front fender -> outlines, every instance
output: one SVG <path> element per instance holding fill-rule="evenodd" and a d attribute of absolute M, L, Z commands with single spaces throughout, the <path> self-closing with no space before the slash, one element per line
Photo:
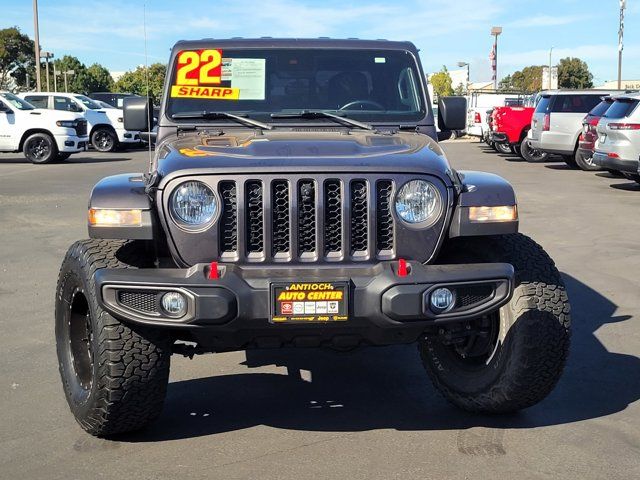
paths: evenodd
<path fill-rule="evenodd" d="M 94 186 L 89 199 L 89 209 L 142 210 L 142 221 L 140 226 L 96 226 L 88 225 L 89 234 L 90 238 L 129 239 L 153 239 L 154 223 L 151 200 L 145 190 L 145 181 L 142 173 L 128 173 L 105 177 Z"/>
<path fill-rule="evenodd" d="M 518 229 L 519 220 L 511 221 L 491 222 L 481 223 L 469 221 L 469 207 L 516 206 L 517 202 L 513 187 L 504 179 L 497 175 L 489 173 L 472 171 L 457 171 L 462 185 L 462 190 L 458 197 L 449 231 L 449 237 L 489 235 L 516 233 Z"/>

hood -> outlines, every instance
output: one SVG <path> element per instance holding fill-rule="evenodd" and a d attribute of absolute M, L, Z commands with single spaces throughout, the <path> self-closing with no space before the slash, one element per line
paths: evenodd
<path fill-rule="evenodd" d="M 332 171 L 337 172 L 361 171 L 366 172 L 410 172 L 436 175 L 449 184 L 450 167 L 442 150 L 436 142 L 426 135 L 410 132 L 387 134 L 373 132 L 338 129 L 332 131 L 325 129 L 300 128 L 286 130 L 266 131 L 262 134 L 246 130 L 229 130 L 223 135 L 212 135 L 205 132 L 195 133 L 167 140 L 157 147 L 158 153 L 154 167 L 163 181 L 184 175 L 219 173 L 246 173 L 259 171 L 267 173 L 301 171 L 312 173 Z"/>
<path fill-rule="evenodd" d="M 123 119 L 123 110 L 119 109 L 102 109 L 97 111 L 106 115 L 110 122 L 115 128 L 119 126 L 123 129 L 123 122 L 118 122 L 118 118 Z"/>
<path fill-rule="evenodd" d="M 29 114 L 36 115 L 40 118 L 44 120 L 51 120 L 55 121 L 64 120 L 70 120 L 83 119 L 86 117 L 81 113 L 71 112 L 67 111 L 36 108 L 37 109 L 25 112 Z"/>

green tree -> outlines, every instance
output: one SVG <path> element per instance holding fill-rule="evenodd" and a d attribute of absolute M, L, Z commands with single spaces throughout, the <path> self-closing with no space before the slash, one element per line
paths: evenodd
<path fill-rule="evenodd" d="M 527 66 L 520 71 L 516 71 L 511 75 L 512 83 L 512 89 L 528 93 L 531 93 L 540 91 L 542 87 L 542 76 L 543 66 Z"/>
<path fill-rule="evenodd" d="M 77 58 L 74 56 L 66 55 L 61 58 L 54 60 L 55 66 L 57 72 L 74 71 L 74 74 L 67 76 L 68 92 L 73 93 L 87 93 L 86 86 L 89 81 L 89 77 L 86 66 Z M 60 74 L 57 78 L 58 91 L 64 91 L 64 75 Z M 53 89 L 53 82 L 52 80 L 50 88 Z"/>
<path fill-rule="evenodd" d="M 512 90 L 514 89 L 512 76 L 511 75 L 507 75 L 507 76 L 500 80 L 498 84 L 498 89 L 503 91 L 508 90 Z"/>
<path fill-rule="evenodd" d="M 441 71 L 432 75 L 430 78 L 430 82 L 433 86 L 435 95 L 439 97 L 450 96 L 454 95 L 454 91 L 452 87 L 452 79 L 447 69 L 444 65 Z"/>
<path fill-rule="evenodd" d="M 30 70 L 34 71 L 35 60 L 34 57 L 34 42 L 26 35 L 21 33 L 17 27 L 0 29 L 0 88 L 8 88 L 11 84 L 15 82 L 19 85 L 26 86 L 26 76 Z"/>
<path fill-rule="evenodd" d="M 139 66 L 136 70 L 130 71 L 122 75 L 115 84 L 115 91 L 133 93 L 144 96 L 147 95 L 147 69 L 143 66 Z M 162 97 L 164 81 L 166 72 L 166 65 L 159 63 L 154 63 L 148 67 L 148 73 L 149 95 L 156 103 L 160 102 Z"/>
<path fill-rule="evenodd" d="M 86 69 L 87 77 L 87 83 L 85 86 L 87 92 L 110 91 L 113 87 L 114 83 L 109 70 L 100 64 L 94 63 Z"/>
<path fill-rule="evenodd" d="M 572 57 L 568 57 L 560 60 L 558 67 L 558 86 L 561 88 L 570 88 L 574 89 L 593 88 L 593 76 L 589 70 L 588 66 L 585 62 L 578 58 Z"/>

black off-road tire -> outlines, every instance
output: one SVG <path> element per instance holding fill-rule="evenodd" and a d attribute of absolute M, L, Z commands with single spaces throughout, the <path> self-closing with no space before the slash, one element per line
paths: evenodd
<path fill-rule="evenodd" d="M 60 269 L 55 301 L 55 332 L 60 374 L 68 404 L 77 421 L 88 433 L 98 436 L 106 436 L 138 430 L 156 419 L 161 412 L 169 379 L 171 346 L 167 336 L 161 331 L 125 324 L 102 309 L 96 299 L 94 275 L 101 268 L 134 268 L 141 256 L 135 242 L 93 239 L 75 242 L 68 251 Z"/>
<path fill-rule="evenodd" d="M 49 163 L 55 160 L 58 153 L 58 148 L 54 139 L 50 134 L 44 133 L 35 133 L 25 139 L 23 145 L 23 152 L 26 158 L 34 164 L 44 164 Z"/>
<path fill-rule="evenodd" d="M 522 141 L 520 145 L 520 149 L 521 155 L 527 162 L 537 163 L 546 161 L 548 158 L 548 153 L 539 151 L 534 149 L 529 145 L 527 136 Z"/>
<path fill-rule="evenodd" d="M 513 296 L 509 303 L 501 308 L 495 319 L 499 328 L 493 353 L 486 359 L 469 367 L 468 359 L 461 358 L 435 334 L 425 337 L 419 344 L 419 349 L 426 371 L 436 387 L 448 401 L 467 411 L 486 413 L 508 413 L 532 406 L 546 397 L 558 382 L 564 367 L 570 345 L 570 306 L 562 279 L 552 260 L 541 247 L 528 237 L 520 234 L 498 236 L 452 241 L 439 262 L 446 263 L 485 262 L 505 262 L 514 265 L 516 282 Z"/>
<path fill-rule="evenodd" d="M 91 134 L 91 144 L 97 151 L 104 152 L 113 152 L 117 150 L 118 146 L 118 139 L 116 133 L 112 129 L 105 127 L 97 127 Z"/>

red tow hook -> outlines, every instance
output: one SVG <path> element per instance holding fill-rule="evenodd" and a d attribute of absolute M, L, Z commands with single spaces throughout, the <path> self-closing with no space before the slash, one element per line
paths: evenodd
<path fill-rule="evenodd" d="M 209 280 L 214 280 L 219 279 L 218 262 L 214 261 L 213 260 L 210 264 L 209 268 L 208 277 Z"/>
<path fill-rule="evenodd" d="M 406 260 L 402 258 L 398 260 L 397 275 L 399 277 L 405 277 L 409 274 L 410 268 L 410 267 Z"/>

